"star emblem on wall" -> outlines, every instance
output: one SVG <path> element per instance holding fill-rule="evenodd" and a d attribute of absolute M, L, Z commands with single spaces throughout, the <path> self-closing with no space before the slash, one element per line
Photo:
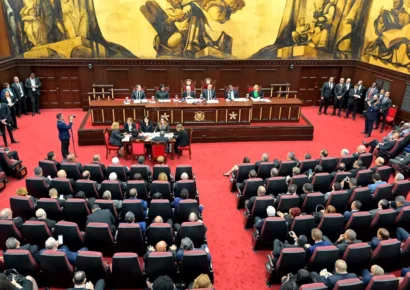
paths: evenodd
<path fill-rule="evenodd" d="M 230 120 L 236 120 L 236 118 L 238 114 L 237 114 L 234 112 L 233 112 L 229 114 L 230 118 Z"/>
<path fill-rule="evenodd" d="M 169 115 L 166 114 L 168 113 L 163 113 L 165 114 L 161 115 L 161 118 L 163 118 L 167 120 L 168 120 L 169 116 Z"/>

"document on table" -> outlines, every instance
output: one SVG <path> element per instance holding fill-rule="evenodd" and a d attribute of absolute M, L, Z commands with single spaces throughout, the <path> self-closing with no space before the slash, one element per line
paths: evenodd
<path fill-rule="evenodd" d="M 206 102 L 209 104 L 215 104 L 219 103 L 219 100 L 210 100 Z"/>
<path fill-rule="evenodd" d="M 139 136 L 144 136 L 146 141 L 150 141 L 151 139 L 160 135 L 160 133 L 158 132 L 154 133 L 140 133 Z M 129 142 L 131 138 L 131 135 L 126 135 L 122 140 L 122 142 Z M 170 139 L 172 139 L 174 137 L 174 133 L 166 133 L 165 136 L 166 137 Z"/>
<path fill-rule="evenodd" d="M 164 100 L 158 100 L 159 103 L 168 103 L 172 101 L 170 99 L 166 99 Z"/>

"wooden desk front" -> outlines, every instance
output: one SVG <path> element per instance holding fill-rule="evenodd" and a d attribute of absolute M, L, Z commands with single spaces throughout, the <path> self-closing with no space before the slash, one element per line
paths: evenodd
<path fill-rule="evenodd" d="M 196 125 L 244 124 L 248 125 L 252 122 L 280 122 L 299 121 L 300 114 L 300 110 L 302 103 L 299 99 L 270 99 L 271 102 L 229 102 L 222 100 L 215 104 L 189 104 L 177 102 L 156 103 L 124 104 L 122 100 L 108 100 L 100 101 L 96 100 L 90 102 L 90 107 L 93 125 L 111 125 L 112 121 L 125 122 L 128 117 L 140 122 L 145 116 L 149 116 L 152 121 L 157 122 L 162 117 L 166 117 L 172 126 L 178 123 L 191 126 Z"/>

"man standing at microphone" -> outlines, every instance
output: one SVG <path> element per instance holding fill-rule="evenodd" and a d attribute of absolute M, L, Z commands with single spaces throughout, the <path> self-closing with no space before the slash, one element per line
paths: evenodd
<path fill-rule="evenodd" d="M 11 113 L 8 105 L 4 103 L 0 103 L 0 130 L 2 134 L 4 142 L 5 147 L 8 147 L 8 144 L 6 136 L 5 128 L 7 127 L 7 130 L 9 134 L 11 141 L 11 143 L 19 143 L 19 141 L 16 141 L 13 136 L 12 129 L 12 125 L 11 127 L 12 122 Z"/>
<path fill-rule="evenodd" d="M 70 137 L 70 135 L 69 130 L 72 128 L 74 116 L 70 116 L 69 119 L 69 124 L 67 125 L 64 120 L 64 117 L 62 113 L 58 113 L 56 116 L 58 120 L 57 121 L 57 128 L 59 132 L 59 138 L 61 142 L 61 150 L 63 158 L 64 159 L 66 158 L 69 153 Z"/>

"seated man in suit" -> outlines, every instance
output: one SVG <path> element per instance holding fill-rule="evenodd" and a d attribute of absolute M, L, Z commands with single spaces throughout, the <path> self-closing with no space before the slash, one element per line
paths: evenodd
<path fill-rule="evenodd" d="M 390 202 L 391 206 L 397 213 L 401 211 L 401 209 L 405 207 L 410 205 L 410 202 L 407 202 L 405 197 L 401 195 L 395 198 L 395 201 L 392 201 Z"/>
<path fill-rule="evenodd" d="M 318 277 L 318 282 L 321 282 L 325 284 L 329 289 L 333 289 L 337 282 L 341 280 L 349 279 L 354 278 L 358 278 L 356 274 L 347 272 L 347 265 L 345 261 L 340 259 L 335 262 L 335 270 L 333 274 L 329 272 L 325 269 L 320 272 L 320 277 L 316 272 L 312 272 L 312 276 L 314 276 Z"/>
<path fill-rule="evenodd" d="M 376 173 L 377 169 L 383 166 L 385 161 L 383 157 L 377 157 L 375 161 L 375 166 L 371 167 L 370 170 L 374 173 Z"/>
<path fill-rule="evenodd" d="M 120 162 L 119 158 L 118 157 L 114 157 L 113 159 L 112 157 L 112 164 L 115 165 L 121 165 Z M 130 174 L 130 171 L 128 167 L 124 165 L 123 167 L 126 175 L 128 178 Z"/>
<path fill-rule="evenodd" d="M 373 276 L 384 275 L 385 273 L 383 268 L 375 264 L 376 265 L 372 265 L 369 273 L 369 270 L 365 269 L 362 270 L 362 281 L 365 287 L 368 285 L 371 280 Z"/>
<path fill-rule="evenodd" d="M 234 100 L 235 98 L 239 98 L 239 96 L 238 91 L 234 89 L 232 85 L 229 85 L 227 90 L 225 92 L 225 99 Z"/>
<path fill-rule="evenodd" d="M 127 183 L 125 182 L 120 181 L 118 178 L 116 173 L 115 172 L 111 172 L 108 178 L 108 180 L 114 181 L 118 181 L 120 185 L 122 191 L 124 194 L 127 190 Z"/>
<path fill-rule="evenodd" d="M 116 221 L 114 217 L 109 209 L 101 209 L 99 205 L 97 204 L 93 204 L 91 211 L 92 212 L 91 214 L 87 216 L 86 225 L 87 225 L 92 222 L 103 223 L 104 223 L 108 224 L 110 228 L 113 235 L 115 234 L 116 227 L 115 226 Z"/>
<path fill-rule="evenodd" d="M 389 207 L 389 201 L 386 199 L 381 199 L 378 203 L 378 207 L 375 209 L 370 210 L 369 212 L 372 216 L 373 219 L 374 217 L 378 211 L 388 209 Z"/>
<path fill-rule="evenodd" d="M 340 235 L 339 239 L 336 241 L 334 245 L 339 249 L 340 256 L 342 257 L 348 246 L 355 243 L 361 243 L 362 241 L 356 239 L 357 235 L 355 231 L 351 229 L 347 229 L 344 234 Z"/>
<path fill-rule="evenodd" d="M 238 183 L 238 189 L 242 192 L 244 189 L 248 180 L 253 178 L 257 178 L 257 172 L 254 170 L 250 170 L 248 175 L 248 179 L 243 180 L 243 182 L 242 183 Z"/>
<path fill-rule="evenodd" d="M 40 262 L 39 260 L 40 256 L 39 255 L 38 246 L 36 245 L 26 244 L 22 246 L 20 246 L 20 243 L 16 238 L 12 237 L 11 237 L 6 240 L 6 246 L 7 250 L 28 250 L 31 254 L 35 261 L 38 263 Z"/>
<path fill-rule="evenodd" d="M 398 165 L 406 166 L 410 166 L 410 153 L 407 153 L 404 155 L 405 154 L 397 156 L 393 159 L 393 158 L 389 160 L 389 166 Z M 396 169 L 396 167 L 393 168 Z"/>
<path fill-rule="evenodd" d="M 77 271 L 74 275 L 73 282 L 75 287 L 66 289 L 69 290 L 104 290 L 105 288 L 105 280 L 103 279 L 99 279 L 94 286 L 92 282 L 90 281 L 87 282 L 87 280 L 85 272 L 81 271 Z"/>
<path fill-rule="evenodd" d="M 362 207 L 362 202 L 358 200 L 356 200 L 351 203 L 351 211 L 345 211 L 343 215 L 344 218 L 344 222 L 347 223 L 354 212 L 359 212 L 361 207 Z"/>
<path fill-rule="evenodd" d="M 123 223 L 131 224 L 136 223 L 139 225 L 142 233 L 145 233 L 146 229 L 146 223 L 145 221 L 139 222 L 135 222 L 135 216 L 133 212 L 129 211 L 125 214 L 124 218 L 124 222 Z M 116 241 L 117 237 L 117 235 L 115 238 Z M 115 233 L 118 234 L 118 231 Z"/>
<path fill-rule="evenodd" d="M 133 200 L 140 200 L 145 214 L 148 207 L 148 205 L 147 201 L 138 198 L 138 193 L 136 188 L 131 188 L 128 192 L 128 199 Z"/>
<path fill-rule="evenodd" d="M 400 227 L 399 226 L 396 230 L 396 238 L 403 243 L 407 242 L 406 241 L 410 236 L 409 232 L 407 232 L 404 228 Z"/>
<path fill-rule="evenodd" d="M 59 169 L 60 171 L 61 165 L 57 160 L 56 162 L 56 156 L 54 151 L 51 151 L 47 153 L 47 160 L 50 161 L 54 162 L 58 171 Z"/>
<path fill-rule="evenodd" d="M 325 201 L 327 201 L 330 197 L 332 193 L 338 191 L 342 190 L 342 187 L 340 183 L 338 182 L 334 182 L 336 183 L 333 183 L 332 187 L 332 191 L 325 193 Z"/>
<path fill-rule="evenodd" d="M 83 180 L 91 180 L 90 177 L 91 179 L 91 175 L 89 171 L 88 170 L 84 170 L 82 174 Z M 97 190 L 99 191 L 101 186 L 100 184 L 99 184 L 95 181 L 92 182 L 94 183 Z"/>
<path fill-rule="evenodd" d="M 345 172 L 346 168 L 346 167 L 345 163 L 340 163 L 337 168 L 337 170 L 330 173 L 332 180 L 333 180 L 337 173 Z"/>
<path fill-rule="evenodd" d="M 356 150 L 356 152 L 352 154 L 353 158 L 354 156 L 356 160 L 357 159 L 359 158 L 361 154 L 363 154 L 367 153 L 366 150 L 366 146 L 362 145 L 359 145 Z"/>
<path fill-rule="evenodd" d="M 187 99 L 192 99 L 196 98 L 196 95 L 194 91 L 191 91 L 191 86 L 186 86 L 186 91 L 183 92 L 182 97 L 182 101 L 185 101 Z"/>
<path fill-rule="evenodd" d="M 186 237 L 181 240 L 181 245 L 176 254 L 176 260 L 180 262 L 181 261 L 182 261 L 184 254 L 187 251 L 198 250 L 202 250 L 206 251 L 207 255 L 208 262 L 211 262 L 211 255 L 209 254 L 209 250 L 207 246 L 207 244 L 202 244 L 201 247 L 197 248 L 194 247 L 194 243 L 193 242 L 189 237 Z"/>
<path fill-rule="evenodd" d="M 138 165 L 145 165 L 145 158 L 143 156 L 139 156 L 137 160 Z M 149 166 L 145 167 L 147 168 L 147 175 L 150 176 L 151 176 L 152 172 Z"/>
<path fill-rule="evenodd" d="M 148 246 L 147 251 L 143 258 L 145 263 L 147 263 L 148 259 L 149 256 L 151 252 L 170 252 L 175 260 L 176 258 L 176 252 L 177 248 L 176 245 L 171 245 L 167 251 L 168 246 L 165 241 L 161 241 L 156 244 L 155 248 L 151 245 Z"/>
<path fill-rule="evenodd" d="M 260 232 L 262 229 L 265 219 L 263 219 L 257 216 L 255 216 L 254 221 L 254 227 Z M 267 218 L 268 217 L 275 217 L 276 215 L 276 209 L 272 206 L 268 206 L 266 209 Z"/>
<path fill-rule="evenodd" d="M 310 258 L 313 254 L 316 248 L 324 246 L 328 246 L 332 245 L 331 242 L 325 240 L 324 242 L 323 238 L 323 234 L 321 230 L 316 228 L 315 228 L 311 230 L 311 237 L 314 242 L 314 244 L 313 245 L 307 244 L 305 246 L 307 249 L 308 257 Z"/>
<path fill-rule="evenodd" d="M 73 252 L 69 250 L 69 248 L 65 245 L 59 245 L 58 241 L 57 241 L 52 237 L 51 237 L 46 240 L 45 245 L 45 249 L 40 250 L 40 255 L 46 250 L 58 251 L 61 252 L 65 253 L 66 256 L 71 265 L 74 266 L 76 265 L 76 259 L 79 252 L 80 251 L 88 251 L 88 248 L 84 247 L 85 248 L 80 248 L 77 252 Z"/>
<path fill-rule="evenodd" d="M 204 89 L 202 93 L 202 98 L 207 101 L 211 100 L 215 100 L 216 99 L 216 95 L 215 91 L 212 87 L 212 84 L 208 84 L 207 89 Z"/>
<path fill-rule="evenodd" d="M 59 170 L 57 173 L 57 177 L 63 179 L 65 179 L 69 181 L 71 186 L 75 193 L 75 181 L 73 179 L 69 178 L 67 178 L 67 174 L 66 174 L 65 170 Z"/>
<path fill-rule="evenodd" d="M 284 248 L 293 248 L 300 247 L 304 249 L 305 250 L 307 250 L 305 246 L 307 242 L 307 237 L 304 235 L 300 235 L 298 238 L 296 235 L 293 231 L 289 231 L 289 236 L 294 239 L 294 243 L 288 243 L 286 240 L 285 243 L 284 243 L 278 239 L 275 239 L 273 245 L 273 253 L 272 251 L 273 257 L 273 261 L 275 265 L 277 261 L 280 256 L 281 253 Z"/>
<path fill-rule="evenodd" d="M 266 188 L 263 186 L 259 186 L 257 190 L 257 196 L 252 196 L 248 201 L 247 200 L 245 205 L 248 210 L 251 211 L 252 211 L 252 209 L 257 197 L 264 196 L 265 196 L 266 192 Z"/>
<path fill-rule="evenodd" d="M 381 177 L 379 173 L 374 173 L 372 176 L 373 184 L 369 184 L 368 187 L 371 191 L 372 194 L 376 189 L 379 186 L 384 184 L 388 184 L 386 182 L 381 180 Z"/>
<path fill-rule="evenodd" d="M 349 195 L 350 197 L 354 191 L 357 187 L 357 180 L 356 178 L 352 178 L 346 177 L 340 182 L 341 186 L 344 190 L 346 183 L 347 187 L 345 190 Z"/>
<path fill-rule="evenodd" d="M 304 193 L 300 195 L 301 203 L 302 206 L 303 204 L 303 203 L 306 197 L 309 193 L 313 193 L 314 191 L 313 185 L 310 183 L 305 183 L 302 188 Z"/>
<path fill-rule="evenodd" d="M 133 119 L 131 118 L 127 118 L 127 122 L 124 123 L 124 129 L 123 127 L 124 132 L 129 133 L 130 133 L 134 130 L 137 130 L 136 125 Z"/>
<path fill-rule="evenodd" d="M 47 187 L 50 186 L 51 182 L 51 177 L 47 177 L 47 178 L 43 176 L 43 172 L 42 168 L 38 166 L 39 167 L 35 167 L 34 171 L 35 177 L 43 179 L 47 186 Z"/>
<path fill-rule="evenodd" d="M 146 97 L 145 91 L 142 90 L 141 85 L 137 84 L 136 83 L 135 89 L 132 94 L 131 98 L 135 101 L 145 99 Z"/>
<path fill-rule="evenodd" d="M 147 138 L 143 135 L 139 135 L 139 131 L 136 129 L 132 129 L 130 140 L 130 141 L 135 140 L 144 140 Z"/>
<path fill-rule="evenodd" d="M 122 200 L 112 200 L 112 196 L 110 191 L 108 190 L 107 190 L 103 192 L 102 198 L 105 200 L 109 200 L 113 202 L 114 206 L 118 213 L 119 211 L 120 213 L 122 206 Z"/>
<path fill-rule="evenodd" d="M 355 176 L 356 178 L 357 173 L 362 170 L 366 170 L 368 168 L 366 168 L 361 160 L 357 160 L 353 163 L 353 167 L 350 171 L 350 172 L 354 178 Z"/>
<path fill-rule="evenodd" d="M 62 198 L 61 199 L 56 188 L 52 188 L 50 189 L 49 190 L 49 197 L 53 199 L 56 199 L 60 207 L 64 207 L 65 205 L 65 200 L 66 198 L 70 198 L 73 196 L 69 195 L 66 196 Z"/>
<path fill-rule="evenodd" d="M 377 232 L 377 233 L 376 237 L 372 237 L 374 238 L 369 242 L 367 243 L 371 246 L 372 250 L 375 250 L 378 245 L 381 241 L 387 240 L 390 238 L 390 234 L 388 230 L 384 228 L 380 228 Z"/>
<path fill-rule="evenodd" d="M 288 189 L 286 193 L 282 193 L 278 194 L 274 202 L 275 209 L 276 208 L 277 208 L 281 199 L 282 196 L 285 195 L 297 195 L 297 186 L 296 184 L 292 184 L 288 186 Z"/>
<path fill-rule="evenodd" d="M 66 158 L 67 162 L 72 162 L 77 164 L 77 167 L 80 173 L 82 173 L 84 170 L 83 166 L 80 162 L 76 162 L 76 158 L 74 154 L 70 153 L 71 154 L 68 154 Z"/>
<path fill-rule="evenodd" d="M 257 161 L 255 164 L 255 169 L 257 173 L 259 169 L 259 167 L 261 162 L 268 162 L 269 160 L 269 154 L 267 153 L 263 153 L 261 159 L 261 161 Z"/>
<path fill-rule="evenodd" d="M 143 181 L 145 185 L 147 194 L 149 194 L 151 188 L 151 184 L 147 181 L 143 180 L 142 175 L 139 173 L 135 173 L 133 177 L 133 180 L 139 181 Z"/>
<path fill-rule="evenodd" d="M 395 132 L 390 140 L 386 140 L 385 142 L 380 142 L 377 140 L 376 139 L 371 141 L 367 143 L 363 141 L 364 146 L 369 147 L 370 147 L 369 152 L 369 153 L 373 153 L 374 149 L 377 148 L 378 150 L 378 155 L 383 152 L 387 152 L 393 148 L 396 142 L 400 137 L 400 134 L 397 132 Z"/>
<path fill-rule="evenodd" d="M 0 211 L 0 220 L 10 220 L 14 222 L 15 226 L 19 229 L 21 229 L 24 222 L 24 220 L 20 217 L 13 217 L 13 213 L 10 208 L 5 208 Z"/>
<path fill-rule="evenodd" d="M 36 217 L 31 218 L 30 220 L 33 221 L 42 221 L 46 224 L 50 231 L 51 232 L 52 232 L 56 223 L 56 221 L 48 219 L 45 210 L 41 208 L 39 208 L 35 213 Z"/>
<path fill-rule="evenodd" d="M 107 177 L 107 173 L 106 166 L 102 163 L 100 161 L 100 155 L 96 154 L 93 157 L 93 159 L 92 164 L 96 164 L 100 165 L 102 173 L 103 173 L 104 177 Z"/>
<path fill-rule="evenodd" d="M 166 146 L 165 151 L 167 153 L 172 153 L 167 151 L 170 151 L 168 150 L 169 138 L 168 139 L 165 135 L 165 131 L 160 131 L 159 136 L 154 137 L 151 141 L 158 142 L 164 142 Z"/>
<path fill-rule="evenodd" d="M 171 202 L 172 208 L 173 206 L 178 214 L 178 210 L 179 204 L 182 200 L 186 200 L 189 199 L 189 193 L 187 189 L 182 189 L 180 195 L 180 197 L 175 197 L 172 203 Z M 204 207 L 201 203 L 198 207 L 198 210 L 201 214 L 204 208 Z"/>

